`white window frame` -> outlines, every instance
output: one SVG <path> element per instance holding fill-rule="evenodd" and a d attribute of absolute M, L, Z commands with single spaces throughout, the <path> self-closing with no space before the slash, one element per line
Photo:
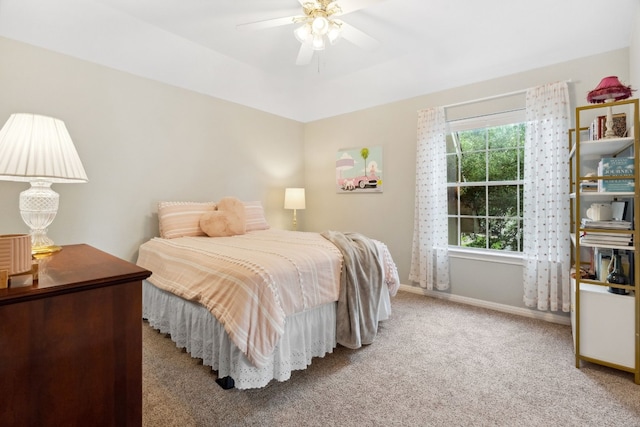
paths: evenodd
<path fill-rule="evenodd" d="M 523 108 L 502 112 L 447 121 L 447 127 L 448 133 L 454 140 L 456 145 L 455 136 L 457 132 L 524 123 L 526 119 L 526 110 Z M 485 181 L 472 183 L 450 182 L 446 183 L 448 188 L 454 188 L 462 186 L 483 186 L 488 190 L 490 186 L 513 185 L 524 186 L 524 180 L 520 179 L 505 181 L 490 181 L 488 173 L 488 156 L 485 159 L 485 166 L 487 170 Z M 521 258 L 522 248 L 516 251 L 485 248 L 476 248 L 449 244 L 451 250 L 458 251 L 469 254 L 475 252 L 481 252 L 498 255 Z M 458 198 L 457 214 L 454 215 L 447 213 L 448 218 L 456 218 L 457 227 L 456 232 L 457 239 L 460 240 L 461 220 L 465 218 L 476 218 L 479 216 L 460 215 L 460 199 Z M 488 210 L 482 218 L 486 221 L 486 227 L 488 228 L 490 219 L 495 219 L 496 217 L 490 216 Z M 518 220 L 520 221 L 519 231 L 522 232 L 523 212 L 519 212 Z M 517 200 L 518 212 L 521 206 L 520 200 Z M 487 147 L 486 153 L 492 151 Z M 517 197 L 520 198 L 520 192 L 517 192 Z M 485 195 L 488 201 L 488 194 Z"/>

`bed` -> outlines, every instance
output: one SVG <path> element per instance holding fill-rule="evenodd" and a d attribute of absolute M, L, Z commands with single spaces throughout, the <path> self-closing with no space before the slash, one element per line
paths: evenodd
<path fill-rule="evenodd" d="M 137 264 L 153 272 L 143 283 L 143 316 L 154 329 L 169 334 L 175 344 L 217 372 L 219 384 L 225 388 L 235 387 L 241 389 L 265 387 L 272 380 L 287 381 L 294 370 L 306 369 L 314 357 L 322 357 L 331 352 L 339 343 L 352 348 L 371 343 L 375 337 L 375 331 L 353 340 L 342 338 L 345 321 L 344 305 L 345 289 L 349 288 L 344 275 L 353 259 L 335 239 L 351 236 L 334 232 L 317 233 L 280 230 L 269 227 L 260 202 L 243 202 L 246 209 L 245 233 L 210 237 L 200 229 L 198 220 L 206 212 L 218 209 L 215 203 L 190 203 L 162 202 L 159 206 L 160 236 L 141 244 Z M 371 248 L 373 270 L 380 271 L 380 292 L 372 293 L 362 309 L 371 311 L 372 328 L 391 314 L 390 298 L 397 290 L 399 283 L 396 266 L 385 244 L 357 235 Z M 354 293 L 362 297 L 363 290 Z"/>

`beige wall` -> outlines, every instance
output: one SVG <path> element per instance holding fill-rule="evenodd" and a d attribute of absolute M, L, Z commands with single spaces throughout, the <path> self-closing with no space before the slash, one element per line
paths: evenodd
<path fill-rule="evenodd" d="M 157 234 L 156 204 L 160 200 L 216 200 L 228 195 L 247 200 L 261 200 L 268 211 L 267 218 L 274 227 L 289 225 L 290 217 L 282 208 L 285 186 L 303 186 L 303 127 L 301 123 L 142 78 L 6 39 L 0 37 L 0 126 L 4 123 L 11 113 L 24 112 L 48 115 L 64 120 L 79 153 L 89 178 L 88 184 L 54 184 L 53 188 L 60 194 L 60 209 L 48 235 L 58 244 L 86 243 L 129 260 L 135 260 L 137 248 L 143 241 Z M 0 181 L 0 234 L 28 232 L 18 213 L 18 194 L 29 184 Z"/>
<path fill-rule="evenodd" d="M 361 232 L 386 242 L 398 265 L 401 281 L 407 285 L 410 264 L 414 210 L 415 161 L 417 110 L 434 106 L 440 106 L 518 91 L 541 84 L 571 79 L 572 106 L 585 104 L 588 91 L 594 88 L 603 76 L 616 75 L 628 82 L 629 64 L 628 48 L 615 51 L 488 81 L 444 91 L 310 123 L 305 126 L 305 181 L 308 197 L 306 216 L 306 225 L 309 230 L 322 230 L 328 228 Z M 477 298 L 522 308 L 522 271 L 519 260 L 507 260 L 503 263 L 467 259 L 463 257 L 452 258 L 451 293 L 468 298 Z M 383 146 L 384 192 L 380 194 L 336 194 L 333 183 L 336 151 L 343 147 Z"/>
<path fill-rule="evenodd" d="M 49 234 L 58 244 L 87 243 L 126 259 L 135 260 L 138 245 L 157 233 L 156 203 L 160 200 L 216 200 L 227 195 L 260 200 L 266 205 L 268 221 L 275 227 L 289 228 L 292 214 L 282 208 L 285 186 L 306 186 L 307 210 L 297 212 L 301 230 L 322 231 L 326 229 L 359 231 L 386 242 L 398 264 L 401 280 L 407 284 L 412 242 L 417 109 L 445 105 L 511 92 L 554 81 L 572 79 L 573 104 L 586 104 L 585 96 L 604 76 L 614 74 L 629 82 L 629 49 L 621 50 L 381 106 L 305 124 L 127 74 L 0 37 L 0 120 L 2 124 L 12 112 L 29 112 L 55 116 L 65 121 L 89 175 L 89 184 L 54 184 L 61 197 L 61 207 Z M 522 273 L 519 262 L 498 263 L 456 256 L 452 261 L 452 294 L 522 307 Z M 336 194 L 334 187 L 334 162 L 337 149 L 364 145 L 384 147 L 384 192 L 380 194 Z M 0 233 L 27 232 L 18 212 L 18 196 L 27 184 L 0 181 Z"/>

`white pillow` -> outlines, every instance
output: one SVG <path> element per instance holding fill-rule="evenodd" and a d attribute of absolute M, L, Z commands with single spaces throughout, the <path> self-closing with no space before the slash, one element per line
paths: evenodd
<path fill-rule="evenodd" d="M 246 224 L 246 231 L 265 230 L 270 228 L 270 226 L 267 222 L 264 214 L 264 210 L 262 205 L 260 201 L 249 201 L 247 202 L 243 202 L 245 206 Z"/>

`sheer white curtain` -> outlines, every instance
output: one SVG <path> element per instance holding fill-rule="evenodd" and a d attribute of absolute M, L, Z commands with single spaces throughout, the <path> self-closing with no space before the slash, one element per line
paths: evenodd
<path fill-rule="evenodd" d="M 418 111 L 416 170 L 416 189 L 413 245 L 409 280 L 414 282 L 430 290 L 434 288 L 441 290 L 448 289 L 449 283 L 448 236 L 447 211 L 447 176 L 446 153 L 446 124 L 444 108 L 438 107 Z"/>
<path fill-rule="evenodd" d="M 568 137 L 570 114 L 568 86 L 566 82 L 538 86 L 528 90 L 526 96 L 526 125 L 524 187 L 523 243 L 524 283 L 524 302 L 526 306 L 544 310 L 569 312 L 570 308 L 570 244 Z"/>

